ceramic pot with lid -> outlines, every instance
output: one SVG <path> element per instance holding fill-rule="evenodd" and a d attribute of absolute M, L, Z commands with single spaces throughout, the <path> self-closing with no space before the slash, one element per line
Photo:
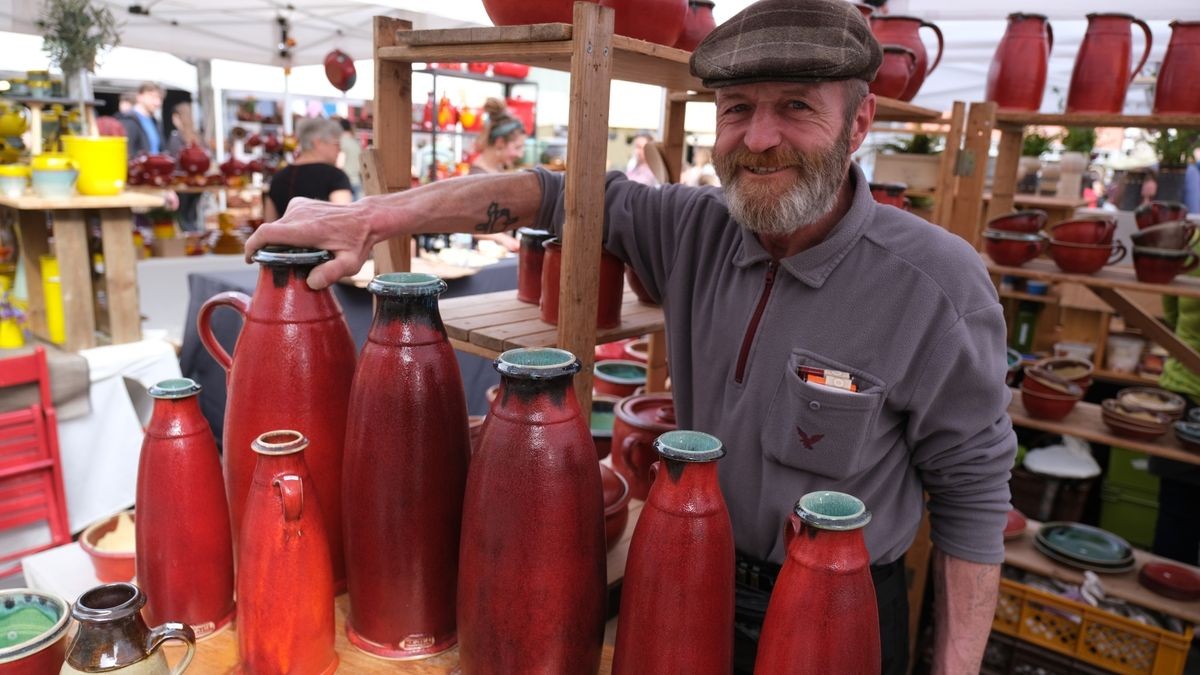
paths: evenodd
<path fill-rule="evenodd" d="M 645 500 L 650 490 L 651 476 L 651 467 L 659 458 L 653 442 L 662 434 L 675 429 L 676 422 L 673 400 L 669 394 L 645 394 L 622 399 L 615 408 L 616 416 L 613 427 L 612 460 L 614 469 L 629 481 L 634 498 Z"/>

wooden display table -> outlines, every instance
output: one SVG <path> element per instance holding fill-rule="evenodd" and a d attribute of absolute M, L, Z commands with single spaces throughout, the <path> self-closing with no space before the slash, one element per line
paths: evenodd
<path fill-rule="evenodd" d="M 37 336 L 49 340 L 40 258 L 52 254 L 57 258 L 62 292 L 66 351 L 78 351 L 96 346 L 97 321 L 91 275 L 92 263 L 88 248 L 88 219 L 97 217 L 100 221 L 110 338 L 113 345 L 141 340 L 141 332 L 136 281 L 136 254 L 131 229 L 132 209 L 149 209 L 162 206 L 162 197 L 127 192 L 110 197 L 78 196 L 69 199 L 51 200 L 28 195 L 16 198 L 0 197 L 0 213 L 12 212 L 19 229 L 20 255 L 28 286 L 30 327 Z M 51 224 L 54 230 L 54 247 L 52 252 L 49 243 Z"/>

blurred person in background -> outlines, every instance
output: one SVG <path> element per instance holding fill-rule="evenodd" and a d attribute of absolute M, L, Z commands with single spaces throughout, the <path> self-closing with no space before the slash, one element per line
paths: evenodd
<path fill-rule="evenodd" d="M 476 140 L 476 156 L 471 163 L 468 175 L 478 175 L 511 172 L 524 156 L 527 136 L 523 122 L 510 115 L 504 102 L 496 98 L 489 98 L 484 105 L 487 121 Z M 519 251 L 519 242 L 510 232 L 474 235 L 476 240 L 489 240 L 495 242 L 511 252 Z"/>
<path fill-rule="evenodd" d="M 341 159 L 339 165 L 350 181 L 353 200 L 360 199 L 363 195 L 361 179 L 361 158 L 362 148 L 361 143 L 355 134 L 351 122 L 344 118 L 339 118 L 339 122 L 343 130 L 340 140 Z"/>
<path fill-rule="evenodd" d="M 659 182 L 646 161 L 646 146 L 654 140 L 650 134 L 644 132 L 638 134 L 633 141 L 633 154 L 625 172 L 626 177 L 632 181 L 651 186 L 658 186 Z"/>
<path fill-rule="evenodd" d="M 192 143 L 201 144 L 200 139 L 195 127 L 191 102 L 181 102 L 174 106 L 171 113 L 172 129 L 166 143 L 165 152 L 178 162 L 181 152 Z M 185 231 L 200 231 L 205 229 L 199 219 L 199 204 L 203 194 L 183 192 L 178 194 L 179 205 L 178 210 L 178 218 L 181 228 Z"/>
<path fill-rule="evenodd" d="M 124 124 L 128 141 L 127 150 L 130 160 L 142 154 L 157 154 L 163 152 L 164 146 L 162 127 L 157 116 L 161 110 L 163 102 L 163 90 L 157 83 L 145 82 L 139 86 L 134 104 L 128 113 L 118 113 L 118 119 Z"/>
<path fill-rule="evenodd" d="M 347 204 L 353 201 L 350 178 L 335 165 L 341 152 L 342 125 L 335 121 L 323 118 L 305 118 L 297 124 L 297 137 L 299 154 L 293 163 L 276 173 L 271 181 L 268 197 L 264 202 L 264 221 L 269 222 L 276 220 L 285 213 L 288 205 L 296 196 L 339 204 Z"/>

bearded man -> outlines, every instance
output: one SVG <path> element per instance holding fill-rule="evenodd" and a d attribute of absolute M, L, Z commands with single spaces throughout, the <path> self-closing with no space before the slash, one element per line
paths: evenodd
<path fill-rule="evenodd" d="M 904 673 L 907 665 L 907 609 L 903 557 L 917 531 L 927 493 L 935 555 L 935 672 L 977 673 L 994 613 L 1015 439 L 1006 410 L 1011 395 L 1004 384 L 1006 331 L 1002 310 L 980 257 L 966 242 L 899 209 L 873 202 L 863 173 L 850 159 L 870 129 L 876 103 L 867 86 L 881 62 L 881 49 L 859 12 L 844 0 L 760 0 L 712 32 L 692 54 L 692 72 L 716 92 L 717 130 L 714 158 L 723 188 L 644 187 L 613 171 L 606 180 L 605 247 L 633 266 L 649 293 L 663 302 L 678 427 L 711 432 L 730 450 L 718 467 L 738 550 L 737 670 L 748 673 L 772 582 L 785 556 L 782 526 L 798 497 L 813 490 L 832 489 L 858 496 L 874 514 L 865 531 L 879 607 L 883 673 Z M 318 288 L 357 271 L 375 243 L 398 234 L 512 229 L 514 223 L 557 231 L 563 221 L 563 176 L 539 170 L 517 175 L 464 178 L 342 206 L 296 200 L 281 220 L 261 226 L 246 244 L 249 253 L 270 242 L 334 250 L 336 258 L 311 272 L 309 284 Z M 805 379 L 812 372 L 847 375 L 854 392 Z"/>

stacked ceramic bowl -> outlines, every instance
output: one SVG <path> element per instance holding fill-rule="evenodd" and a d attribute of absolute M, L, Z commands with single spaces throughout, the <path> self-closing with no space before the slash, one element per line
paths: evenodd
<path fill-rule="evenodd" d="M 1035 535 L 1034 546 L 1040 552 L 1055 561 L 1072 567 L 1102 573 L 1120 573 L 1130 571 L 1135 565 L 1133 549 L 1125 540 L 1103 529 L 1071 522 L 1054 522 L 1044 524 Z"/>
<path fill-rule="evenodd" d="M 1179 274 L 1193 271 L 1200 263 L 1200 259 L 1192 249 L 1197 226 L 1181 219 L 1153 225 L 1130 235 L 1134 244 L 1133 251 L 1134 267 L 1138 280 L 1145 283 L 1168 284 Z"/>
<path fill-rule="evenodd" d="M 1109 216 L 1095 216 L 1090 218 L 1065 221 L 1050 227 L 1049 253 L 1061 270 L 1068 273 L 1085 274 L 1095 273 L 1107 265 L 1113 264 L 1124 258 L 1126 250 L 1121 241 L 1114 244 L 1113 239 L 1116 228 L 1116 221 Z"/>
<path fill-rule="evenodd" d="M 1184 448 L 1194 452 L 1200 452 L 1200 408 L 1196 408 L 1188 412 L 1186 421 L 1179 421 L 1175 422 L 1174 427 L 1176 436 Z"/>
<path fill-rule="evenodd" d="M 1014 267 L 1018 267 L 1041 254 L 1046 248 L 1047 240 L 1040 231 L 1047 219 L 1047 214 L 1039 209 L 1012 213 L 989 221 L 984 233 L 985 241 L 985 252 L 996 264 Z"/>
<path fill-rule="evenodd" d="M 1101 410 L 1102 418 L 1107 426 L 1117 435 L 1130 438 L 1149 441 L 1158 438 L 1167 432 L 1175 422 L 1182 418 L 1186 405 L 1185 400 L 1180 396 L 1162 389 L 1150 387 L 1132 387 L 1121 390 L 1115 398 L 1103 401 Z"/>
<path fill-rule="evenodd" d="M 1091 383 L 1092 364 L 1086 360 L 1056 357 L 1041 360 L 1025 368 L 1025 375 L 1020 387 L 1023 405 L 1030 416 L 1038 419 L 1059 420 L 1069 414 L 1083 397 Z"/>

